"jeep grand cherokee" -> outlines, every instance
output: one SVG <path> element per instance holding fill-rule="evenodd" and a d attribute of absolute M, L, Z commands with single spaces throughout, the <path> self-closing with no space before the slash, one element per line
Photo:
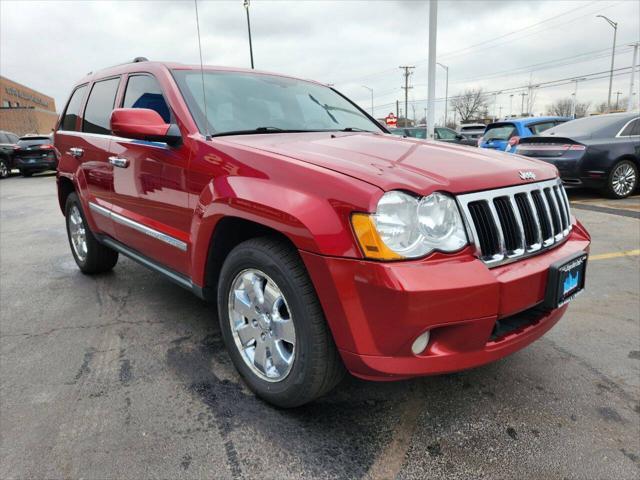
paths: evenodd
<path fill-rule="evenodd" d="M 274 74 L 243 70 L 138 61 L 90 74 L 76 84 L 55 131 L 55 146 L 61 154 L 57 177 L 60 207 L 65 215 L 71 251 L 81 272 L 95 274 L 112 269 L 122 253 L 216 304 L 222 335 L 234 365 L 258 396 L 286 408 L 314 400 L 337 384 L 345 370 L 363 379 L 386 380 L 456 371 L 485 364 L 525 347 L 550 329 L 566 311 L 568 302 L 583 289 L 589 236 L 572 214 L 555 166 L 513 155 L 393 136 L 350 100 L 326 85 Z"/>

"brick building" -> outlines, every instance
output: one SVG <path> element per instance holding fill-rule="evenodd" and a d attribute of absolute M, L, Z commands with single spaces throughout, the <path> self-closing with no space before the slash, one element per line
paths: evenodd
<path fill-rule="evenodd" d="M 54 99 L 30 88 L 1 76 L 0 77 L 0 130 L 9 131 L 21 136 L 30 133 L 49 134 L 54 127 L 58 117 Z"/>

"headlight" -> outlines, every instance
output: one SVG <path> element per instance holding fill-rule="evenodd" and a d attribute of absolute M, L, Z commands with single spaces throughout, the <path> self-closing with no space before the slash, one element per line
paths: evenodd
<path fill-rule="evenodd" d="M 378 202 L 376 213 L 372 215 L 362 214 L 353 214 L 352 219 L 353 226 L 365 256 L 376 259 L 387 260 L 422 257 L 435 250 L 450 252 L 458 250 L 468 243 L 463 221 L 455 200 L 446 194 L 436 192 L 421 199 L 400 191 L 392 191 L 384 194 Z"/>

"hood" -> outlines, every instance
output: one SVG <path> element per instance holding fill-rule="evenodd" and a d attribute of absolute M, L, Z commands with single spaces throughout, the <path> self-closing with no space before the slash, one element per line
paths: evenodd
<path fill-rule="evenodd" d="M 425 195 L 437 190 L 459 193 L 497 188 L 532 182 L 521 180 L 519 171 L 534 172 L 537 182 L 557 177 L 557 168 L 546 163 L 516 155 L 476 148 L 430 141 L 423 141 L 383 134 L 361 133 L 338 133 L 314 132 L 302 133 L 251 135 L 220 137 L 223 141 L 285 156 L 339 172 L 372 184 L 384 190 L 402 189 Z"/>

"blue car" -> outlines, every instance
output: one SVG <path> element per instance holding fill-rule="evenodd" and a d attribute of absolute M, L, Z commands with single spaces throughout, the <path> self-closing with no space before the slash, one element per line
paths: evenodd
<path fill-rule="evenodd" d="M 549 117 L 531 117 L 512 119 L 497 122 L 489 124 L 485 129 L 483 136 L 478 141 L 478 146 L 482 148 L 487 148 L 514 153 L 521 138 L 531 137 L 537 135 L 550 128 L 554 127 L 572 119 L 565 117 L 547 116 Z"/>

